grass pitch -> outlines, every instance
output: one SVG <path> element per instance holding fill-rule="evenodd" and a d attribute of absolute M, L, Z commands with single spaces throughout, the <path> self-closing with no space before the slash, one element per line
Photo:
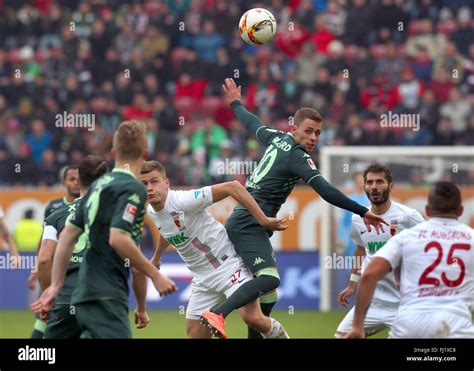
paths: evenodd
<path fill-rule="evenodd" d="M 321 312 L 317 311 L 296 310 L 291 314 L 286 311 L 273 311 L 272 316 L 280 321 L 285 327 L 291 338 L 333 338 L 337 326 L 346 313 L 342 311 Z M 185 319 L 183 314 L 173 310 L 155 310 L 149 312 L 151 320 L 145 329 L 136 330 L 133 320 L 133 310 L 130 314 L 134 338 L 185 338 Z M 0 338 L 29 338 L 33 328 L 34 320 L 33 312 L 27 310 L 0 310 Z M 230 338 L 247 338 L 247 328 L 237 313 L 232 313 L 227 319 L 227 333 Z M 386 338 L 388 331 L 383 331 L 372 338 Z"/>

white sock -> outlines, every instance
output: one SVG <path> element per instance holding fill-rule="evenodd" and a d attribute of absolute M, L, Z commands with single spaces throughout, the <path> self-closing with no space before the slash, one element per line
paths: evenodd
<path fill-rule="evenodd" d="M 282 326 L 278 321 L 273 318 L 270 317 L 271 325 L 270 330 L 266 333 L 262 333 L 262 336 L 265 338 L 270 338 L 268 339 L 274 338 L 278 335 L 280 331 Z"/>

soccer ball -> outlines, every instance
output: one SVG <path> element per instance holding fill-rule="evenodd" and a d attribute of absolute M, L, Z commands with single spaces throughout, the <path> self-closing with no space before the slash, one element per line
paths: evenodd
<path fill-rule="evenodd" d="M 277 25 L 274 16 L 268 10 L 261 8 L 255 8 L 249 10 L 243 14 L 239 22 L 240 35 L 247 44 L 254 45 L 263 45 L 270 41 L 276 33 Z"/>

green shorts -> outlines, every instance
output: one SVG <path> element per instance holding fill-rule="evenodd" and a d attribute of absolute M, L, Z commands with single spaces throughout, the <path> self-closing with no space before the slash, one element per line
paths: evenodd
<path fill-rule="evenodd" d="M 76 316 L 72 307 L 68 304 L 58 304 L 53 307 L 50 313 L 49 317 L 44 335 L 44 339 L 79 339 L 81 332 L 76 320 Z"/>
<path fill-rule="evenodd" d="M 248 211 L 244 209 L 233 210 L 233 212 L 226 222 L 225 228 L 236 250 L 243 260 L 245 264 L 252 272 L 255 275 L 264 268 L 275 268 L 277 267 L 275 254 L 269 239 L 270 237 L 269 231 L 262 227 Z"/>
<path fill-rule="evenodd" d="M 120 301 L 111 299 L 105 300 L 98 300 L 78 303 L 74 305 L 75 307 L 77 322 L 81 331 L 80 338 L 99 339 L 110 338 L 123 339 L 132 338 L 132 334 L 128 314 L 128 305 Z"/>

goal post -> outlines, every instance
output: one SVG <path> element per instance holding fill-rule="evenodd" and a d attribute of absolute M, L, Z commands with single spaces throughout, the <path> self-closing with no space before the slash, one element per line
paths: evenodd
<path fill-rule="evenodd" d="M 408 206 L 416 208 L 423 213 L 423 208 L 430 184 L 439 180 L 448 179 L 463 187 L 463 200 L 465 211 L 460 221 L 469 224 L 474 218 L 474 147 L 462 146 L 432 146 L 416 147 L 394 146 L 375 147 L 371 146 L 326 146 L 321 149 L 319 159 L 321 173 L 328 181 L 339 189 L 343 189 L 351 179 L 354 173 L 360 172 L 368 165 L 373 162 L 378 162 L 388 166 L 393 173 L 394 187 L 393 196 L 397 200 L 397 193 L 402 190 L 415 191 L 422 190 L 416 199 L 412 198 Z M 338 292 L 334 280 L 337 275 L 334 269 L 326 268 L 325 264 L 336 251 L 334 238 L 337 225 L 335 217 L 338 209 L 324 201 L 321 225 L 320 254 L 320 311 L 329 311 L 335 307 Z M 464 197 L 467 189 L 469 197 Z"/>

